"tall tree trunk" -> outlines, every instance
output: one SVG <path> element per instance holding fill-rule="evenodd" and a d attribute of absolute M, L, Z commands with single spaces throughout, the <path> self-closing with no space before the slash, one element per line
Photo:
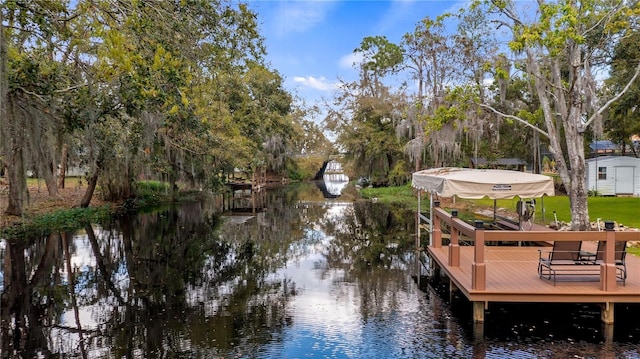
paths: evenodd
<path fill-rule="evenodd" d="M 80 207 L 83 208 L 87 208 L 89 205 L 94 193 L 101 170 L 102 166 L 102 161 L 97 161 L 96 165 L 90 176 L 87 179 L 87 187 L 84 195 L 81 200 Z"/>
<path fill-rule="evenodd" d="M 94 193 L 97 183 L 99 175 L 98 171 L 94 171 L 94 172 L 87 180 L 87 189 L 86 187 L 85 193 L 82 199 L 81 200 L 80 207 L 83 208 L 87 208 L 89 205 Z"/>
<path fill-rule="evenodd" d="M 23 214 L 23 204 L 28 197 L 28 193 L 26 183 L 26 175 L 23 158 L 24 131 L 24 127 L 15 115 L 14 109 L 8 95 L 8 87 L 7 40 L 3 24 L 3 20 L 2 11 L 0 11 L 0 139 L 1 153 L 3 158 L 3 162 L 6 167 L 6 177 L 8 181 L 9 189 L 9 194 L 7 206 L 4 214 L 20 216 Z"/>
<path fill-rule="evenodd" d="M 7 61 L 7 47 L 2 13 L 0 10 L 0 139 L 3 162 L 5 166 L 6 176 L 9 186 L 9 194 L 7 207 L 5 213 L 9 215 L 22 215 L 23 209 L 24 192 L 26 191 L 26 179 L 25 175 L 22 149 L 23 139 L 23 131 L 16 122 L 16 117 L 9 111 Z"/>
<path fill-rule="evenodd" d="M 24 140 L 24 127 L 22 122 L 14 114 L 13 108 L 14 101 L 6 101 L 5 107 L 8 111 L 5 112 L 2 129 L 3 157 L 6 167 L 9 190 L 8 203 L 4 214 L 19 216 L 23 215 L 23 205 L 28 199 L 28 194 L 26 180 L 26 172 L 24 164 L 23 148 Z M 8 100 L 8 96 L 4 98 Z"/>
<path fill-rule="evenodd" d="M 549 148 L 555 160 L 559 174 L 569 197 L 572 217 L 571 230 L 587 230 L 589 226 L 585 170 L 584 145 L 584 133 L 579 130 L 582 113 L 582 102 L 578 90 L 568 94 L 570 99 L 565 98 L 563 94 L 558 92 L 555 96 L 550 94 L 543 71 L 540 67 L 539 60 L 536 52 L 528 49 L 527 53 L 528 59 L 527 64 L 528 70 L 533 76 L 536 90 L 544 116 L 550 144 Z M 554 88 L 562 88 L 562 79 L 559 74 L 560 65 L 555 60 L 551 60 L 552 72 L 557 73 L 554 77 Z M 565 154 L 560 141 L 560 127 L 564 127 L 565 140 L 567 146 Z"/>
<path fill-rule="evenodd" d="M 580 129 L 583 111 L 582 108 L 581 93 L 577 91 L 573 91 L 570 95 L 570 105 L 568 121 L 565 121 L 565 132 L 567 148 L 567 156 L 570 167 L 568 174 L 564 175 L 569 177 L 569 185 L 565 184 L 569 197 L 572 221 L 570 229 L 583 231 L 590 229 L 588 210 L 588 194 L 586 180 L 586 176 L 584 148 L 584 132 Z"/>
<path fill-rule="evenodd" d="M 41 172 L 46 184 L 47 190 L 50 197 L 54 197 L 58 196 L 58 186 L 55 174 L 56 168 L 55 162 L 50 159 L 44 162 L 44 167 Z"/>

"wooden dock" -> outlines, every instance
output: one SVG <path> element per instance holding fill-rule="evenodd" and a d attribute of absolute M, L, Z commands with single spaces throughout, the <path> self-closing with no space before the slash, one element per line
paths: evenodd
<path fill-rule="evenodd" d="M 484 322 L 485 310 L 490 303 L 509 302 L 532 303 L 596 303 L 602 306 L 602 322 L 613 325 L 615 303 L 640 303 L 640 257 L 626 255 L 627 280 L 623 283 L 616 278 L 613 249 L 616 241 L 640 241 L 640 232 L 593 231 L 585 232 L 535 231 L 530 232 L 514 231 L 485 230 L 481 222 L 473 226 L 451 215 L 440 208 L 434 208 L 434 221 L 430 244 L 426 248 L 434 266 L 449 278 L 452 290 L 458 290 L 473 304 L 474 320 L 479 323 Z M 606 241 L 605 262 L 595 266 L 595 271 L 582 275 L 560 276 L 557 282 L 538 277 L 539 250 L 546 250 L 550 248 L 529 246 L 509 246 L 499 245 L 507 241 L 547 243 L 572 240 L 582 240 L 584 245 L 594 247 L 598 241 Z M 443 242 L 443 230 L 446 234 Z"/>

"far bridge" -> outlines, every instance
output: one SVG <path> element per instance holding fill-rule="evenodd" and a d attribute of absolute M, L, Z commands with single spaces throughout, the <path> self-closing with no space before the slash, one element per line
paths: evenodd
<path fill-rule="evenodd" d="M 332 180 L 336 180 L 338 176 L 344 176 L 344 171 L 341 163 L 334 159 L 330 158 L 324 162 L 322 168 L 315 174 L 314 180 L 326 179 L 328 175 Z"/>

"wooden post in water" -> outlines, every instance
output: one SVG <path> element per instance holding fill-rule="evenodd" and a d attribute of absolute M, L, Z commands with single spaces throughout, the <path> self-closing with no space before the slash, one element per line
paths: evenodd
<path fill-rule="evenodd" d="M 611 350 L 610 346 L 613 344 L 614 325 L 612 324 L 607 324 L 603 323 L 601 329 L 602 334 L 602 338 L 604 341 L 605 348 L 610 347 L 607 349 Z"/>
<path fill-rule="evenodd" d="M 617 285 L 615 257 L 615 240 L 614 221 L 605 221 L 606 239 L 604 258 L 604 262 L 601 266 L 601 287 L 603 291 L 615 291 Z M 601 320 L 606 325 L 612 325 L 614 322 L 614 303 L 606 302 L 601 305 Z"/>
<path fill-rule="evenodd" d="M 474 260 L 472 266 L 472 290 L 485 290 L 486 284 L 486 266 L 484 258 L 484 223 L 480 220 L 475 220 L 474 251 Z M 477 323 L 484 323 L 485 317 L 485 302 L 475 301 L 477 302 L 473 302 L 473 320 Z"/>
<path fill-rule="evenodd" d="M 614 322 L 614 303 L 608 302 L 604 302 L 606 303 L 601 304 L 601 319 L 604 325 L 612 325 Z"/>
<path fill-rule="evenodd" d="M 484 323 L 485 319 L 485 302 L 480 301 L 477 301 L 473 302 L 473 319 L 475 323 Z"/>

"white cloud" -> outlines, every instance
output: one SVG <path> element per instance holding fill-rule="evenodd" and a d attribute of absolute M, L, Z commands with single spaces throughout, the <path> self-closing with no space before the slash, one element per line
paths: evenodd
<path fill-rule="evenodd" d="M 275 15 L 278 26 L 278 34 L 282 36 L 292 32 L 302 33 L 312 28 L 317 24 L 325 20 L 326 14 L 334 7 L 334 2 L 330 1 L 283 1 Z"/>
<path fill-rule="evenodd" d="M 357 52 L 359 53 L 352 53 L 344 56 L 340 59 L 339 64 L 341 68 L 349 69 L 353 69 L 354 67 L 354 63 L 357 64 L 361 63 L 363 59 L 363 57 L 362 53 Z"/>
<path fill-rule="evenodd" d="M 307 77 L 293 77 L 294 82 L 302 84 L 304 86 L 312 88 L 323 91 L 328 91 L 336 89 L 337 87 L 336 83 L 332 83 L 328 81 L 325 77 L 316 78 L 312 76 Z"/>

